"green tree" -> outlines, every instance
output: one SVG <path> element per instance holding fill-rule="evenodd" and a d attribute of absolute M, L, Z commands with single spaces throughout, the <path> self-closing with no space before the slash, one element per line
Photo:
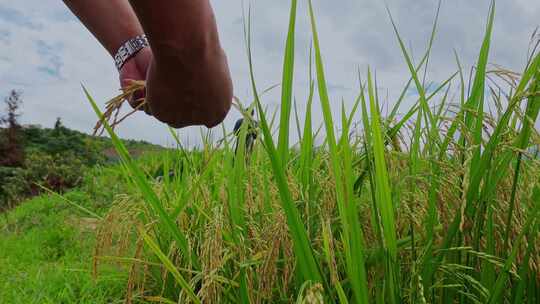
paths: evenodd
<path fill-rule="evenodd" d="M 24 149 L 21 137 L 21 126 L 18 121 L 20 115 L 19 110 L 22 104 L 21 93 L 12 89 L 9 96 L 4 99 L 4 101 L 6 108 L 6 114 L 0 118 L 0 126 L 6 127 L 2 130 L 2 134 L 0 142 L 0 166 L 15 167 L 21 167 L 24 161 Z"/>
<path fill-rule="evenodd" d="M 20 116 L 19 110 L 22 103 L 21 93 L 14 90 L 12 90 L 9 95 L 9 96 L 4 99 L 6 109 L 6 113 L 0 117 L 0 210 L 10 207 L 10 197 L 7 191 L 8 181 L 14 175 L 17 168 L 22 166 L 24 162 L 24 148 L 22 142 L 21 132 L 22 128 L 17 120 Z"/>

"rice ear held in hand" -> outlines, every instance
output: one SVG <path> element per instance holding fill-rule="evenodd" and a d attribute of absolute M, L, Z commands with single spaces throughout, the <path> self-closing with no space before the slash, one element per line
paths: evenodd
<path fill-rule="evenodd" d="M 124 103 L 125 102 L 134 98 L 135 93 L 141 91 L 145 89 L 145 81 L 137 81 L 133 80 L 130 84 L 122 89 L 123 93 L 113 98 L 106 103 L 106 108 L 103 114 L 103 120 L 107 121 L 108 123 L 113 129 L 119 124 L 134 113 L 139 110 L 145 109 L 147 106 L 145 98 L 142 98 L 133 102 L 138 104 L 133 110 L 126 114 L 120 117 L 120 111 Z M 94 128 L 93 135 L 102 135 L 104 131 L 104 126 L 102 120 L 98 120 Z"/>

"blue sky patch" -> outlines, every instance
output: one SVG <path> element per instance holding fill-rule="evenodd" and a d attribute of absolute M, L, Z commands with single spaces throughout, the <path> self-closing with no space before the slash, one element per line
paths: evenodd
<path fill-rule="evenodd" d="M 74 21 L 78 20 L 76 18 L 69 10 L 65 9 L 63 10 L 55 11 L 51 16 L 53 20 L 61 22 L 67 22 Z"/>
<path fill-rule="evenodd" d="M 43 73 L 44 73 L 51 77 L 58 78 L 60 78 L 59 69 L 45 66 L 41 66 L 36 69 L 40 72 Z"/>
<path fill-rule="evenodd" d="M 43 58 L 46 63 L 43 65 L 37 67 L 37 69 L 40 73 L 44 73 L 49 76 L 59 79 L 62 79 L 61 73 L 61 69 L 64 64 L 62 59 L 59 54 L 63 48 L 63 44 L 59 43 L 52 44 L 46 42 L 42 40 L 35 41 L 36 46 L 36 50 L 39 55 Z"/>
<path fill-rule="evenodd" d="M 441 86 L 442 83 L 436 82 L 428 82 L 424 88 L 426 96 L 427 97 L 433 93 L 434 93 L 437 88 Z M 415 96 L 419 96 L 419 93 L 413 81 L 407 91 L 406 96 L 408 97 Z"/>
<path fill-rule="evenodd" d="M 38 29 L 42 27 L 42 26 L 34 23 L 26 16 L 17 10 L 11 9 L 3 5 L 0 5 L 0 20 L 3 20 L 9 23 L 15 24 L 15 25 L 32 29 Z"/>
<path fill-rule="evenodd" d="M 331 91 L 350 91 L 351 89 L 345 86 L 340 84 L 328 83 L 327 86 L 328 90 Z"/>
<path fill-rule="evenodd" d="M 10 32 L 6 30 L 1 30 L 0 28 L 0 41 L 7 42 L 8 42 L 10 36 Z"/>

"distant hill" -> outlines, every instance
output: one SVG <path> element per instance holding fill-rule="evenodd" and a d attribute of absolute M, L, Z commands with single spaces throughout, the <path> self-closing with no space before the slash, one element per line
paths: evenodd
<path fill-rule="evenodd" d="M 17 162 L 8 162 L 0 163 L 0 212 L 4 209 L 8 209 L 27 197 L 37 195 L 43 191 L 43 187 L 60 192 L 79 185 L 82 181 L 85 171 L 96 165 L 117 162 L 118 156 L 109 137 L 93 136 L 67 128 L 58 120 L 53 128 L 43 128 L 38 125 L 27 125 L 16 128 L 18 149 L 0 149 L 1 152 L 8 155 L 0 155 L 0 159 L 17 159 Z M 125 146 L 134 157 L 150 152 L 157 152 L 166 148 L 143 141 L 133 140 L 123 140 Z M 8 136 L 8 129 L 0 127 L 0 146 L 5 145 L 5 141 Z M 17 157 L 13 157 L 12 153 L 17 153 Z"/>
<path fill-rule="evenodd" d="M 117 154 L 110 138 L 101 136 L 94 136 L 70 129 L 57 122 L 54 128 L 43 128 L 38 125 L 24 125 L 21 131 L 21 135 L 23 144 L 27 153 L 37 151 L 49 154 L 60 154 L 70 152 L 85 160 L 88 165 L 93 165 L 101 161 L 114 161 L 118 159 Z M 137 156 L 147 152 L 158 151 L 166 148 L 140 140 L 124 139 L 124 144 L 132 156 Z"/>

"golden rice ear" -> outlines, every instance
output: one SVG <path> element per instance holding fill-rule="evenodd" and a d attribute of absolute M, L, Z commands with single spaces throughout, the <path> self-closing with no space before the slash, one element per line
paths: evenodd
<path fill-rule="evenodd" d="M 113 129 L 128 117 L 135 113 L 137 111 L 146 108 L 146 101 L 143 97 L 136 107 L 132 110 L 126 114 L 120 117 L 120 111 L 124 103 L 125 102 L 132 98 L 135 92 L 145 89 L 146 85 L 146 81 L 140 81 L 134 80 L 129 83 L 129 85 L 121 89 L 123 93 L 113 98 L 106 103 L 106 108 L 103 114 L 103 120 L 98 120 L 94 128 L 93 135 L 102 135 L 104 131 L 103 121 L 107 121 Z"/>

